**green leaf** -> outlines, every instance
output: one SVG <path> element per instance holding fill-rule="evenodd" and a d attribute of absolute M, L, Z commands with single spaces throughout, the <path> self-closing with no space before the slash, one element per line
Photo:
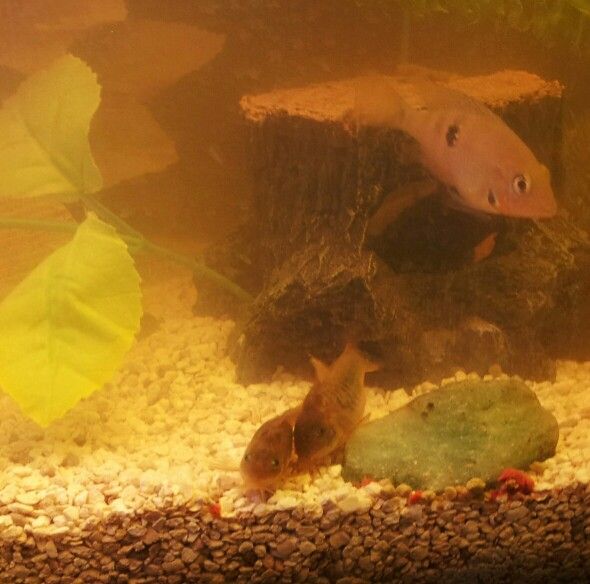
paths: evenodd
<path fill-rule="evenodd" d="M 111 226 L 91 215 L 79 227 L 72 241 L 56 251 L 32 271 L 0 305 L 0 329 L 2 333 L 0 344 L 0 385 L 19 405 L 24 413 L 41 425 L 46 426 L 105 383 L 119 367 L 139 328 L 141 313 L 140 279 L 126 245 Z"/>
<path fill-rule="evenodd" d="M 0 197 L 20 197 L 53 196 L 66 201 L 75 200 L 80 194 L 95 192 L 102 187 L 102 178 L 93 160 L 88 141 L 90 121 L 100 102 L 100 89 L 95 75 L 84 62 L 70 55 L 66 55 L 47 69 L 34 74 L 21 84 L 16 94 L 5 101 L 0 113 Z"/>

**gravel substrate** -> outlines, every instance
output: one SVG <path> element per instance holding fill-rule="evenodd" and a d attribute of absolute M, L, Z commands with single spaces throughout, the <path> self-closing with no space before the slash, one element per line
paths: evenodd
<path fill-rule="evenodd" d="M 243 387 L 235 382 L 234 368 L 224 349 L 232 321 L 191 317 L 192 290 L 187 278 L 176 277 L 160 287 L 146 305 L 162 322 L 157 330 L 137 343 L 116 379 L 44 431 L 25 419 L 7 396 L 0 396 L 3 418 L 0 435 L 0 582 L 113 582 L 334 581 L 460 581 L 480 575 L 483 581 L 586 581 L 590 567 L 590 363 L 560 362 L 556 382 L 531 384 L 543 405 L 554 413 L 561 427 L 556 457 L 534 467 L 536 493 L 509 501 L 488 502 L 465 489 L 449 489 L 442 497 L 429 493 L 417 504 L 408 504 L 408 487 L 381 482 L 359 488 L 342 480 L 339 465 L 291 479 L 265 503 L 245 496 L 238 471 L 213 469 L 214 464 L 235 469 L 246 445 L 259 423 L 301 402 L 310 384 L 278 371 L 272 383 Z M 367 406 L 374 419 L 409 401 L 406 391 L 373 389 Z M 425 382 L 415 392 L 431 391 L 435 386 Z"/>

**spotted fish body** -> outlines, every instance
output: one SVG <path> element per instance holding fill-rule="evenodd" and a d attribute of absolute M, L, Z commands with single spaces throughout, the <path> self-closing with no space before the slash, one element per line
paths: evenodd
<path fill-rule="evenodd" d="M 246 449 L 240 465 L 240 471 L 247 488 L 262 490 L 272 490 L 292 472 L 293 466 L 295 460 L 293 434 L 295 421 L 302 408 L 298 407 L 286 411 L 282 414 L 271 419 L 262 424 L 255 433 Z"/>
<path fill-rule="evenodd" d="M 437 179 L 449 187 L 453 204 L 466 210 L 516 217 L 544 218 L 553 216 L 557 210 L 548 170 L 535 157 L 529 148 L 503 120 L 483 104 L 462 93 L 433 82 L 416 82 L 411 85 L 418 94 L 417 103 L 410 103 L 402 98 L 395 86 L 382 77 L 364 79 L 358 83 L 353 115 L 359 123 L 397 128 L 412 136 L 419 143 L 423 165 Z"/>
<path fill-rule="evenodd" d="M 294 443 L 300 469 L 310 468 L 322 462 L 331 454 L 343 447 L 363 418 L 367 395 L 367 391 L 364 385 L 365 372 L 376 370 L 377 366 L 362 355 L 352 344 L 348 344 L 342 354 L 329 366 L 316 359 L 312 359 L 317 379 L 304 400 L 294 428 Z"/>

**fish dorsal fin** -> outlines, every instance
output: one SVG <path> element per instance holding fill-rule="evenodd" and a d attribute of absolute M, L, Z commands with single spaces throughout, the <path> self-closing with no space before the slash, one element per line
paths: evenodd
<path fill-rule="evenodd" d="M 330 371 L 330 367 L 320 360 L 312 356 L 311 355 L 310 361 L 314 369 L 316 378 L 318 382 L 322 383 L 326 381 L 329 377 Z"/>
<path fill-rule="evenodd" d="M 404 103 L 392 79 L 382 76 L 368 76 L 355 79 L 354 90 L 354 98 L 353 113 L 358 123 L 366 125 L 397 127 L 403 117 Z"/>
<path fill-rule="evenodd" d="M 362 374 L 379 369 L 379 364 L 372 362 L 360 352 L 355 343 L 348 342 L 340 355 L 329 365 L 314 357 L 310 357 L 311 363 L 315 371 L 317 381 L 320 383 L 337 380 L 343 376 L 352 366 L 358 369 Z"/>
<path fill-rule="evenodd" d="M 415 93 L 414 99 L 410 99 L 406 98 L 406 102 L 413 106 L 416 109 L 421 109 L 429 111 L 458 109 L 466 113 L 476 114 L 488 117 L 495 117 L 494 113 L 482 102 L 457 89 L 451 88 L 444 84 L 439 83 L 424 79 L 412 81 L 410 85 Z"/>
<path fill-rule="evenodd" d="M 346 345 L 344 350 L 332 366 L 338 366 L 341 362 L 343 366 L 348 366 L 349 363 L 355 363 L 363 373 L 375 371 L 380 368 L 380 364 L 372 361 L 362 352 L 358 348 L 356 343 L 352 342 L 348 342 Z"/>

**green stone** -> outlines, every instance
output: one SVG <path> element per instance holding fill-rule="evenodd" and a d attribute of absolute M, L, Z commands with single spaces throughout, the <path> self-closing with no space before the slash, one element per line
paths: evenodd
<path fill-rule="evenodd" d="M 510 380 L 467 381 L 448 384 L 427 394 L 417 397 L 405 406 L 382 418 L 361 426 L 347 444 L 343 474 L 345 480 L 356 481 L 368 476 L 378 480 L 388 477 L 394 484 L 407 483 L 415 489 L 440 491 L 449 486 L 465 484 L 472 477 L 479 477 L 489 485 L 494 483 L 502 471 L 508 467 L 527 469 L 533 461 L 541 461 L 554 455 L 559 433 L 557 422 L 553 415 L 542 407 L 533 391 L 523 381 Z"/>

